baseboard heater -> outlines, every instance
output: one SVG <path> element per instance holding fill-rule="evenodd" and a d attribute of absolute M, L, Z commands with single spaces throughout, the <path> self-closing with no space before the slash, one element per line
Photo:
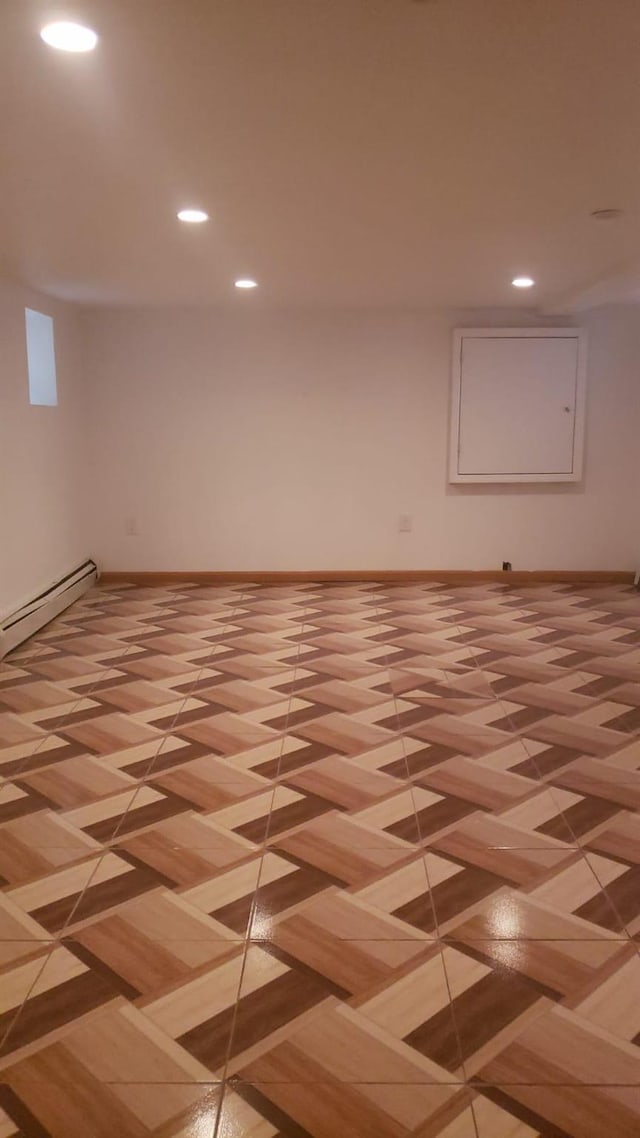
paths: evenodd
<path fill-rule="evenodd" d="M 0 659 L 17 646 L 34 634 L 88 590 L 97 581 L 98 571 L 96 563 L 92 560 L 88 559 L 14 612 L 0 619 Z"/>

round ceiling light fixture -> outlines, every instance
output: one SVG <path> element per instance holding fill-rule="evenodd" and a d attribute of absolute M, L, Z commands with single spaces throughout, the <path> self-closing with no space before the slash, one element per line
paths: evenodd
<path fill-rule="evenodd" d="M 524 276 L 518 276 L 512 279 L 512 285 L 517 288 L 524 289 L 532 287 L 536 282 L 531 277 L 522 275 Z"/>
<path fill-rule="evenodd" d="M 96 46 L 98 39 L 97 33 L 90 28 L 68 21 L 57 21 L 43 27 L 40 32 L 41 39 L 49 46 L 59 50 L 74 53 L 84 53 L 92 51 Z"/>
<path fill-rule="evenodd" d="M 197 224 L 207 221 L 209 216 L 205 211 L 195 208 L 186 208 L 180 210 L 177 214 L 178 219 L 184 222 L 192 224 Z"/>
<path fill-rule="evenodd" d="M 604 209 L 599 209 L 591 212 L 590 217 L 597 221 L 611 221 L 616 220 L 622 216 L 622 210 L 617 208 L 608 208 Z"/>
<path fill-rule="evenodd" d="M 250 290 L 259 286 L 256 281 L 249 278 L 240 278 L 234 282 L 236 288 L 246 290 Z"/>

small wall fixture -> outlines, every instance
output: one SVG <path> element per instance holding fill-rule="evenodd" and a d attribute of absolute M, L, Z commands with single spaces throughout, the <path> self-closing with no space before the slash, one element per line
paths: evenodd
<path fill-rule="evenodd" d="M 41 39 L 48 45 L 58 50 L 74 53 L 84 53 L 94 50 L 98 41 L 98 34 L 90 28 L 71 22 L 65 21 L 59 21 L 47 25 L 40 30 Z"/>
<path fill-rule="evenodd" d="M 526 276 L 517 276 L 511 282 L 514 287 L 522 289 L 526 289 L 531 287 L 535 284 L 534 280 L 530 277 Z"/>
<path fill-rule="evenodd" d="M 239 289 L 249 290 L 258 287 L 257 282 L 254 280 L 247 278 L 242 278 L 235 281 L 235 287 Z"/>

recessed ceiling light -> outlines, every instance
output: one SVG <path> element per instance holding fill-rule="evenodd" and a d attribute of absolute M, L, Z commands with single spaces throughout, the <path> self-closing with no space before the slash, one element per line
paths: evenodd
<path fill-rule="evenodd" d="M 177 215 L 178 219 L 184 222 L 191 223 L 201 223 L 208 220 L 208 214 L 203 210 L 192 208 L 187 208 L 179 211 Z"/>
<path fill-rule="evenodd" d="M 535 283 L 531 277 L 525 276 L 518 276 L 513 279 L 511 283 L 514 287 L 524 289 L 532 287 Z"/>
<path fill-rule="evenodd" d="M 40 34 L 43 41 L 48 45 L 59 50 L 75 53 L 89 52 L 95 48 L 98 40 L 96 32 L 89 28 L 72 22 L 61 21 L 49 24 L 42 28 Z"/>
<path fill-rule="evenodd" d="M 235 281 L 235 287 L 239 289 L 253 289 L 257 287 L 257 283 L 255 280 L 247 278 L 242 278 Z"/>

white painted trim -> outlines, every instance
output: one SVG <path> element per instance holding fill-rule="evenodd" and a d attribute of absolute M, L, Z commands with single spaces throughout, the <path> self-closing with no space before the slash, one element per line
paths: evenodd
<path fill-rule="evenodd" d="M 93 562 L 88 561 L 60 581 L 53 582 L 49 588 L 43 591 L 44 595 L 35 598 L 21 607 L 12 614 L 5 616 L 0 625 L 0 659 L 37 632 L 91 588 L 98 580 L 98 570 Z M 77 572 L 78 580 L 73 579 Z"/>
<path fill-rule="evenodd" d="M 585 329 L 574 327 L 525 327 L 475 328 L 455 328 L 453 334 L 449 455 L 449 483 L 461 484 L 498 483 L 506 484 L 519 483 L 547 483 L 578 482 L 582 480 L 586 413 L 587 334 Z M 574 425 L 573 468 L 570 473 L 492 474 L 472 475 L 460 473 L 458 469 L 459 443 L 459 429 L 462 375 L 462 350 L 465 337 L 482 338 L 568 338 L 577 340 L 576 395 Z"/>

